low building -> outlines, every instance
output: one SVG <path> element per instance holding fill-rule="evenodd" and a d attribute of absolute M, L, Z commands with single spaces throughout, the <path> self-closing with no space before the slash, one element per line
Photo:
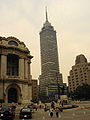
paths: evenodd
<path fill-rule="evenodd" d="M 4 37 L 0 37 L 0 100 L 5 102 L 6 103 L 10 103 L 14 102 L 17 103 L 29 103 L 32 98 L 32 94 L 31 78 L 30 67 L 32 56 L 30 55 L 30 51 L 28 49 L 25 44 L 16 38 L 14 37 L 10 37 L 6 38 Z"/>
<path fill-rule="evenodd" d="M 34 79 L 31 80 L 32 84 L 32 100 L 33 102 L 37 102 L 38 100 L 38 80 Z"/>
<path fill-rule="evenodd" d="M 71 69 L 68 77 L 68 84 L 69 92 L 71 92 L 75 91 L 77 87 L 83 85 L 83 84 L 87 84 L 90 85 L 90 63 L 89 63 L 84 55 L 80 54 L 81 55 L 76 56 L 75 64 L 76 65 L 72 66 L 72 71 Z"/>

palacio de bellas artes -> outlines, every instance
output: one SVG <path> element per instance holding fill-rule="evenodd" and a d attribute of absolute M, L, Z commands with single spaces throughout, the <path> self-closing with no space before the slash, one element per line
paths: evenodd
<path fill-rule="evenodd" d="M 23 42 L 18 39 L 14 37 L 10 37 L 4 38 L 6 37 L 0 37 L 0 101 L 2 101 L 6 103 L 29 103 L 31 101 L 32 97 L 32 93 L 31 76 L 30 69 L 31 59 L 34 57 L 30 55 L 30 51 L 29 50 Z"/>

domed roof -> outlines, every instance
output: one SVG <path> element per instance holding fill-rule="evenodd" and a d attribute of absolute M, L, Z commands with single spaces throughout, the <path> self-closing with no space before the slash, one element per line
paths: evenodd
<path fill-rule="evenodd" d="M 21 41 L 15 37 L 11 36 L 6 38 L 4 37 L 0 37 L 0 46 L 7 48 L 11 48 L 12 50 L 12 48 L 22 51 L 29 53 L 29 50 L 24 43 L 24 42 Z"/>

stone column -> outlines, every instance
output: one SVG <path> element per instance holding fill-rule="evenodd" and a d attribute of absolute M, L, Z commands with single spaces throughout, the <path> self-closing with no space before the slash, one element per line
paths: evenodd
<path fill-rule="evenodd" d="M 25 77 L 27 80 L 28 76 L 28 61 L 29 60 L 25 59 Z"/>
<path fill-rule="evenodd" d="M 24 58 L 19 58 L 19 75 L 20 79 L 23 79 L 24 81 Z"/>
<path fill-rule="evenodd" d="M 0 93 L 1 91 L 0 95 L 0 99 L 3 99 L 4 101 L 4 80 L 7 74 L 7 55 L 1 55 L 1 72 L 2 84 L 0 86 Z"/>
<path fill-rule="evenodd" d="M 7 74 L 7 56 L 5 55 L 1 55 L 1 78 L 3 78 L 4 80 L 4 78 Z"/>
<path fill-rule="evenodd" d="M 3 83 L 0 83 L 0 99 L 3 99 Z"/>
<path fill-rule="evenodd" d="M 30 81 L 31 80 L 31 76 L 30 65 L 30 61 L 28 61 L 28 80 Z"/>

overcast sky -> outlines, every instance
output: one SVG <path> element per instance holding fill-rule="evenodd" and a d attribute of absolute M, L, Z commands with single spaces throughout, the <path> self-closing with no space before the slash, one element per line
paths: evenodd
<path fill-rule="evenodd" d="M 41 68 L 40 59 L 40 43 L 39 32 L 40 32 L 44 22 L 45 22 L 45 6 L 47 6 L 48 10 L 48 17 L 49 21 L 57 32 L 57 36 L 59 59 L 60 72 L 62 72 L 63 76 L 63 81 L 67 83 L 67 77 L 71 68 L 75 63 L 76 56 L 80 54 L 84 54 L 89 62 L 90 60 L 90 0 L 0 0 L 0 36 L 5 37 L 13 36 L 24 42 L 29 49 L 31 53 L 34 57 L 32 60 L 31 67 L 31 73 L 33 77 L 33 78 L 37 79 L 40 74 L 40 66 Z"/>

